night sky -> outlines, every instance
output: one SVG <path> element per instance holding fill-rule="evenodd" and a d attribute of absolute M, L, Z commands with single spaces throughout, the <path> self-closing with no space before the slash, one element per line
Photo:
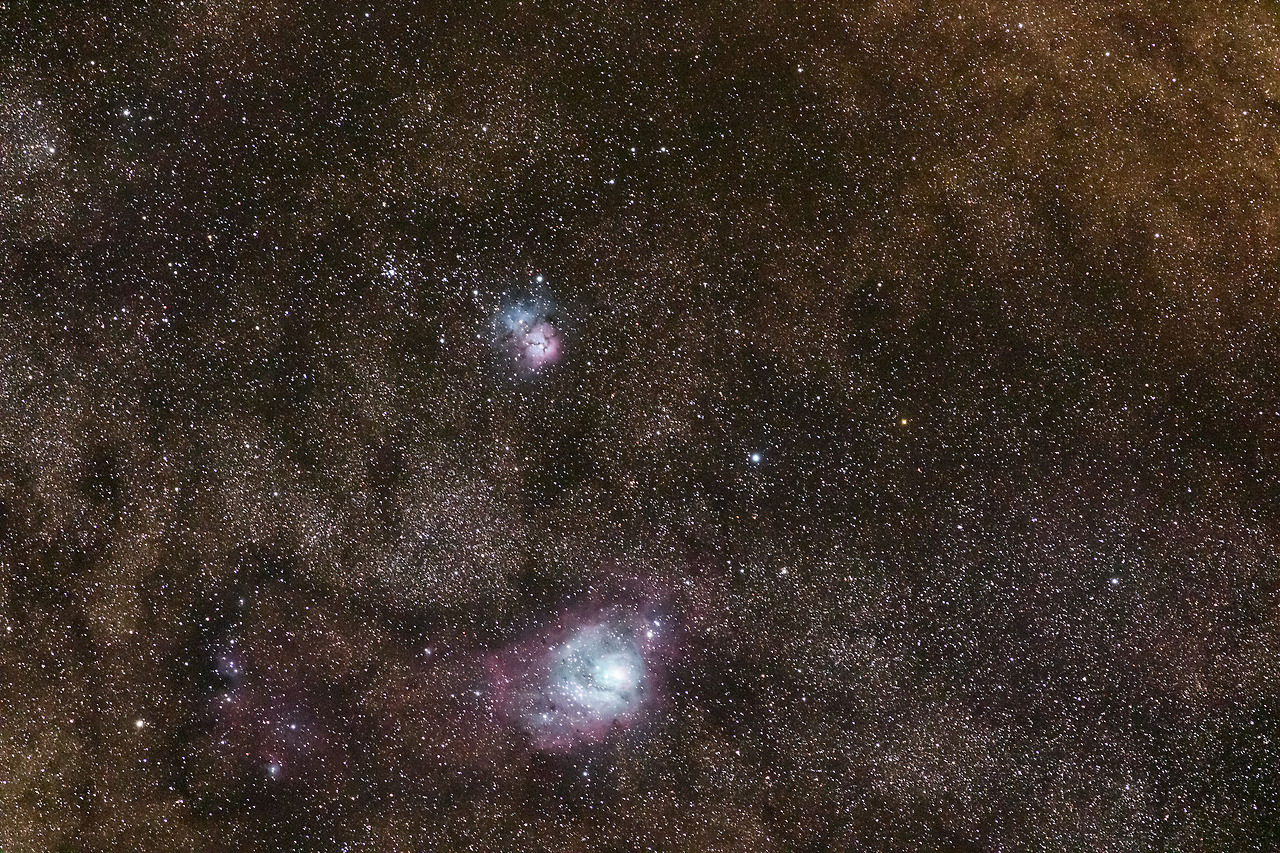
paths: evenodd
<path fill-rule="evenodd" d="M 0 850 L 4 853 L 678 853 L 1280 851 L 1280 6 L 1273 2 L 556 0 L 320 2 L 297 0 L 0 0 Z"/>

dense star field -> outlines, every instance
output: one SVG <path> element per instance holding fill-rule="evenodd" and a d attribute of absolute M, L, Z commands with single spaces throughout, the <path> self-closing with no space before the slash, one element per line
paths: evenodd
<path fill-rule="evenodd" d="M 4 853 L 504 853 L 1280 851 L 1280 6 L 1273 2 L 584 0 L 305 2 L 301 0 L 0 0 L 0 850 Z"/>

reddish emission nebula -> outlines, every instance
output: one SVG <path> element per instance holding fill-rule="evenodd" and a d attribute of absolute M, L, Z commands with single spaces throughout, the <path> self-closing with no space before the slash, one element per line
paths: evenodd
<path fill-rule="evenodd" d="M 719 2 L 715 0 L 391 0 L 324 3 L 295 0 L 0 0 L 0 853 L 1280 853 L 1280 1 L 1123 0 Z"/>

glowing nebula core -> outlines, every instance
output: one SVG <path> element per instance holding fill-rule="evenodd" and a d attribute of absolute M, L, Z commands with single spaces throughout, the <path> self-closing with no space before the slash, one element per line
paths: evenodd
<path fill-rule="evenodd" d="M 546 695 L 550 713 L 563 714 L 585 719 L 595 717 L 614 718 L 629 714 L 644 698 L 645 665 L 642 653 L 632 640 L 613 626 L 593 625 L 584 628 L 553 651 L 553 655 Z"/>
<path fill-rule="evenodd" d="M 518 375 L 531 376 L 539 373 L 559 361 L 563 351 L 563 333 L 557 325 L 556 309 L 551 300 L 545 297 L 531 297 L 510 302 L 499 311 L 494 321 L 495 343 L 503 359 Z"/>
<path fill-rule="evenodd" d="M 530 733 L 537 749 L 566 750 L 577 744 L 603 739 L 610 731 L 630 727 L 653 703 L 661 677 L 663 632 L 660 619 L 615 611 L 596 614 L 592 621 L 572 620 L 573 624 L 540 635 L 497 656 L 493 667 L 495 695 L 501 714 Z"/>

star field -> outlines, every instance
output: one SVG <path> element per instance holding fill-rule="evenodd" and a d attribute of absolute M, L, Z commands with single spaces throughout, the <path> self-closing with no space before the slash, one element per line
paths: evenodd
<path fill-rule="evenodd" d="M 0 850 L 4 853 L 362 853 L 452 851 L 728 853 L 1280 850 L 1280 6 L 1267 2 L 672 2 L 176 0 L 0 3 Z"/>

